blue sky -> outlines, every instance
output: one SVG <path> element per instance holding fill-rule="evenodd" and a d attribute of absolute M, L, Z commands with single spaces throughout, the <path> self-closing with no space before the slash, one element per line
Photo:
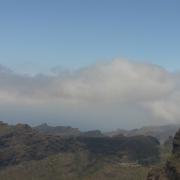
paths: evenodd
<path fill-rule="evenodd" d="M 57 66 L 64 68 L 76 68 L 83 67 L 98 61 L 110 60 L 114 58 L 120 57 L 129 59 L 133 61 L 143 61 L 161 65 L 170 70 L 176 70 L 180 69 L 180 16 L 180 0 L 86 0 L 0 0 L 0 63 L 13 69 L 16 71 L 32 73 L 37 72 L 46 72 L 50 69 Z"/>

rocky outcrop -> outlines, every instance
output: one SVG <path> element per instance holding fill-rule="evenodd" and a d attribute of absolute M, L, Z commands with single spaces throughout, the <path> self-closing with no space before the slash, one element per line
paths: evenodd
<path fill-rule="evenodd" d="M 180 129 L 176 134 L 173 141 L 173 149 L 171 158 L 167 160 L 165 167 L 160 169 L 157 168 L 152 170 L 148 175 L 147 180 L 180 180 Z"/>
<path fill-rule="evenodd" d="M 175 156 L 180 156 L 180 129 L 176 134 L 173 141 L 173 154 L 177 155 Z"/>

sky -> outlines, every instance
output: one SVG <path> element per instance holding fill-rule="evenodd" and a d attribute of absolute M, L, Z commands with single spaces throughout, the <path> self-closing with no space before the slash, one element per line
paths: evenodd
<path fill-rule="evenodd" d="M 132 128 L 146 125 L 172 123 L 179 123 L 180 115 L 177 108 L 180 102 L 179 74 L 180 64 L 180 20 L 180 0 L 174 0 L 69 0 L 0 0 L 0 113 L 0 119 L 13 123 L 18 121 L 36 124 L 46 121 L 51 124 L 71 125 L 85 129 L 99 128 L 103 129 L 114 128 Z"/>

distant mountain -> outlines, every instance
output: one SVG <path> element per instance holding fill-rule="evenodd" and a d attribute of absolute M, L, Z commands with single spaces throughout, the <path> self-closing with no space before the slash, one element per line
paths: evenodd
<path fill-rule="evenodd" d="M 45 123 L 43 124 L 42 124 L 38 126 L 34 127 L 34 129 L 42 133 L 50 134 L 53 135 L 68 136 L 75 136 L 80 135 L 81 132 L 80 132 L 78 128 L 73 128 L 69 126 L 50 126 Z"/>
<path fill-rule="evenodd" d="M 163 143 L 171 136 L 173 136 L 173 138 L 175 134 L 180 127 L 180 124 L 175 124 L 177 125 L 171 125 L 155 126 L 150 126 L 144 127 L 137 129 L 130 130 L 118 129 L 115 131 L 105 133 L 105 135 L 110 136 L 110 137 L 119 135 L 130 136 L 143 135 L 147 136 L 151 136 L 155 137 L 162 143 Z"/>
<path fill-rule="evenodd" d="M 173 125 L 153 126 L 141 127 L 143 128 L 128 130 L 122 129 L 118 129 L 114 131 L 110 132 L 107 132 L 103 133 L 99 130 L 94 130 L 83 132 L 81 132 L 78 128 L 74 128 L 69 126 L 50 126 L 45 123 L 43 124 L 42 124 L 33 128 L 39 132 L 51 135 L 56 135 L 69 137 L 70 136 L 77 136 L 96 137 L 101 137 L 106 136 L 110 137 L 117 136 L 121 136 L 121 135 L 129 137 L 130 136 L 137 136 L 141 135 L 148 136 L 152 136 L 158 139 L 162 144 L 171 137 L 174 137 L 175 134 L 180 127 L 180 124 Z"/>
<path fill-rule="evenodd" d="M 81 132 L 80 136 L 89 137 L 104 137 L 104 134 L 99 130 L 93 130 L 91 131 Z"/>
<path fill-rule="evenodd" d="M 105 135 L 99 130 L 93 130 L 81 132 L 78 128 L 73 128 L 69 126 L 49 126 L 48 124 L 44 123 L 40 125 L 33 128 L 34 129 L 38 131 L 39 132 L 51 135 L 56 135 L 69 137 L 70 136 L 78 136 L 95 137 L 102 137 Z"/>

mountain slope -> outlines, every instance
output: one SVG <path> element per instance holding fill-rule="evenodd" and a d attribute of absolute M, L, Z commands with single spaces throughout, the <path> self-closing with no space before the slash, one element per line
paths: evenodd
<path fill-rule="evenodd" d="M 43 159 L 44 158 L 50 155 L 56 154 L 60 152 L 71 152 L 77 150 L 81 148 L 81 145 L 73 138 L 63 138 L 59 136 L 54 136 L 42 134 L 33 130 L 30 126 L 26 125 L 19 124 L 15 126 L 10 126 L 6 124 L 1 123 L 0 126 L 1 133 L 0 134 L 0 168 L 6 166 L 18 164 L 24 161 L 37 160 Z"/>
<path fill-rule="evenodd" d="M 58 180 L 114 180 L 144 180 L 147 175 L 149 168 L 140 166 L 131 166 L 129 165 L 125 166 L 120 164 L 116 162 L 108 163 L 105 162 L 100 158 L 93 159 L 88 152 L 80 152 L 76 153 L 67 153 L 54 155 L 39 161 L 32 161 L 28 162 L 8 168 L 0 172 L 0 179 L 3 180 L 51 180 L 49 179 Z"/>
<path fill-rule="evenodd" d="M 13 126 L 4 123 L 0 123 L 0 180 L 41 180 L 51 179 L 56 180 L 63 179 L 61 180 L 98 179 L 108 180 L 115 179 L 126 179 L 130 180 L 134 175 L 134 180 L 143 180 L 147 173 L 148 168 L 142 166 L 141 164 L 150 164 L 159 160 L 159 143 L 157 139 L 149 136 L 141 136 L 127 137 L 123 136 L 111 137 L 99 137 L 81 136 L 69 137 L 50 135 L 36 131 L 27 125 L 20 124 Z"/>

